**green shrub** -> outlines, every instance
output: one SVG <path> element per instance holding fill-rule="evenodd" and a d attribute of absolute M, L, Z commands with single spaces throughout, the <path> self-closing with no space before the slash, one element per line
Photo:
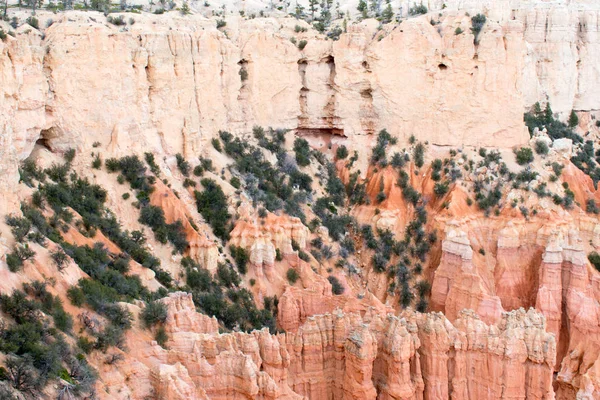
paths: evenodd
<path fill-rule="evenodd" d="M 596 203 L 593 199 L 588 199 L 586 203 L 586 212 L 596 214 L 598 214 L 600 211 L 597 204 Z"/>
<path fill-rule="evenodd" d="M 147 163 L 150 168 L 150 170 L 157 176 L 161 175 L 160 174 L 160 169 L 158 165 L 156 164 L 154 154 L 147 152 L 145 153 L 144 154 L 146 163 Z"/>
<path fill-rule="evenodd" d="M 85 302 L 85 295 L 83 291 L 79 287 L 75 286 L 71 286 L 67 291 L 67 296 L 73 305 L 79 307 L 83 306 Z"/>
<path fill-rule="evenodd" d="M 568 122 L 568 126 L 571 128 L 576 128 L 579 123 L 579 119 L 577 115 L 574 110 L 572 110 L 569 117 Z"/>
<path fill-rule="evenodd" d="M 159 326 L 159 327 L 156 332 L 155 337 L 156 342 L 162 347 L 165 348 L 166 343 L 168 340 L 168 336 L 164 327 L 165 326 Z"/>
<path fill-rule="evenodd" d="M 461 27 L 457 27 L 455 30 L 455 35 L 459 35 L 463 33 L 464 32 L 462 28 Z"/>
<path fill-rule="evenodd" d="M 226 26 L 226 21 L 221 19 L 220 19 L 216 21 L 216 25 L 217 29 L 219 29 Z"/>
<path fill-rule="evenodd" d="M 296 283 L 297 282 L 299 278 L 299 274 L 298 273 L 295 269 L 291 268 L 290 267 L 287 271 L 286 275 L 287 279 L 292 285 Z"/>
<path fill-rule="evenodd" d="M 200 181 L 205 190 L 202 192 L 194 191 L 198 211 L 211 226 L 215 235 L 224 241 L 228 240 L 229 232 L 229 228 L 228 223 L 231 216 L 227 209 L 227 198 L 221 188 L 215 180 L 205 178 Z"/>
<path fill-rule="evenodd" d="M 409 15 L 414 16 L 418 15 L 427 14 L 428 10 L 426 6 L 421 3 L 418 5 L 415 4 L 412 8 L 411 6 L 408 11 Z"/>
<path fill-rule="evenodd" d="M 448 192 L 449 188 L 449 183 L 447 182 L 439 182 L 434 185 L 434 193 L 435 193 L 437 197 L 442 197 Z"/>
<path fill-rule="evenodd" d="M 594 266 L 597 271 L 600 271 L 600 255 L 596 252 L 594 251 L 588 254 L 588 259 L 593 266 Z"/>
<path fill-rule="evenodd" d="M 421 168 L 424 164 L 424 154 L 425 148 L 423 144 L 419 142 L 420 143 L 417 143 L 413 151 L 413 160 L 417 168 Z"/>
<path fill-rule="evenodd" d="M 306 140 L 301 138 L 297 138 L 294 142 L 294 149 L 296 161 L 300 167 L 308 166 L 310 163 L 310 158 L 311 152 L 309 144 Z"/>
<path fill-rule="evenodd" d="M 96 155 L 96 156 L 92 162 L 92 168 L 96 169 L 100 169 L 102 164 L 102 160 L 99 155 Z"/>
<path fill-rule="evenodd" d="M 37 18 L 32 16 L 31 16 L 27 18 L 26 22 L 32 27 L 39 30 L 39 22 Z"/>
<path fill-rule="evenodd" d="M 220 142 L 218 138 L 213 138 L 212 137 L 211 142 L 213 146 L 218 152 L 222 152 L 221 142 Z"/>
<path fill-rule="evenodd" d="M 525 165 L 532 162 L 534 159 L 533 152 L 531 148 L 525 147 L 515 150 L 515 154 L 517 163 L 520 165 Z"/>
<path fill-rule="evenodd" d="M 543 141 L 541 140 L 539 140 L 535 142 L 535 146 L 534 147 L 536 154 L 543 155 L 547 155 L 549 151 L 548 145 Z"/>
<path fill-rule="evenodd" d="M 241 247 L 236 246 L 231 244 L 230 249 L 231 253 L 236 263 L 239 273 L 243 275 L 247 273 L 247 264 L 249 260 L 249 254 L 247 250 Z"/>
<path fill-rule="evenodd" d="M 336 151 L 336 158 L 339 159 L 343 159 L 347 158 L 348 154 L 348 151 L 345 145 L 342 145 L 338 147 Z"/>
<path fill-rule="evenodd" d="M 305 40 L 300 40 L 302 41 L 298 42 L 298 46 L 297 44 L 298 49 L 303 50 L 306 46 L 308 42 Z"/>
<path fill-rule="evenodd" d="M 481 14 L 477 14 L 471 18 L 471 23 L 472 25 L 471 30 L 475 37 L 475 42 L 477 45 L 478 41 L 478 38 L 481 31 L 486 22 L 486 18 L 485 15 Z"/>
<path fill-rule="evenodd" d="M 108 16 L 107 18 L 107 22 L 116 26 L 122 26 L 126 25 L 126 22 L 123 16 L 121 15 L 120 15 L 116 17 Z"/>
<path fill-rule="evenodd" d="M 340 295 L 344 293 L 345 289 L 344 287 L 339 280 L 334 276 L 329 274 L 328 279 L 328 280 L 332 286 L 332 291 L 334 295 Z"/>
<path fill-rule="evenodd" d="M 62 249 L 59 249 L 51 253 L 51 258 L 56 266 L 61 271 L 63 270 L 68 260 L 68 256 L 66 254 Z"/>
<path fill-rule="evenodd" d="M 31 222 L 26 218 L 10 215 L 5 217 L 5 221 L 7 225 L 11 227 L 11 231 L 17 243 L 22 243 L 27 235 L 31 229 Z"/>
<path fill-rule="evenodd" d="M 386 129 L 382 129 L 378 134 L 376 146 L 373 149 L 371 159 L 372 164 L 386 164 L 386 148 L 388 144 L 394 145 L 397 143 L 397 139 L 392 137 L 387 131 Z"/>
<path fill-rule="evenodd" d="M 19 168 L 20 182 L 26 183 L 25 184 L 30 187 L 33 187 L 33 179 L 43 182 L 46 176 L 44 171 L 40 168 L 38 168 L 34 161 L 29 159 L 25 159 L 21 164 Z"/>
<path fill-rule="evenodd" d="M 167 312 L 167 308 L 165 304 L 159 301 L 155 301 L 147 304 L 145 308 L 141 311 L 140 317 L 145 327 L 148 328 L 160 323 L 161 324 L 165 322 L 168 316 Z"/>
<path fill-rule="evenodd" d="M 189 162 L 186 161 L 183 156 L 179 153 L 177 154 L 176 155 L 176 159 L 178 168 L 183 175 L 187 177 L 189 175 L 190 167 L 191 169 Z"/>

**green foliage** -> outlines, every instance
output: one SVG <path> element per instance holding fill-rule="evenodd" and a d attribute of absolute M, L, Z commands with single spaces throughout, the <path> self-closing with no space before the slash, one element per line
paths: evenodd
<path fill-rule="evenodd" d="M 347 158 L 348 154 L 348 151 L 345 145 L 341 145 L 337 148 L 336 153 L 336 158 L 341 160 Z"/>
<path fill-rule="evenodd" d="M 30 187 L 33 187 L 33 181 L 34 179 L 41 182 L 45 180 L 46 176 L 43 170 L 37 167 L 34 161 L 29 159 L 25 159 L 21 164 L 19 168 L 20 182 L 26 183 L 25 184 Z"/>
<path fill-rule="evenodd" d="M 64 155 L 64 158 L 67 163 L 71 164 L 75 158 L 76 153 L 75 150 L 75 149 L 70 149 L 66 151 Z"/>
<path fill-rule="evenodd" d="M 542 111 L 540 104 L 536 103 L 531 112 L 525 113 L 524 118 L 525 123 L 529 130 L 531 136 L 535 128 L 541 129 L 546 128 L 548 135 L 551 139 L 568 138 L 572 139 L 574 143 L 583 143 L 583 138 L 574 132 L 573 129 L 560 121 L 554 118 L 550 103 L 547 104 L 545 110 Z"/>
<path fill-rule="evenodd" d="M 415 4 L 413 7 L 410 7 L 408 13 L 412 16 L 427 14 L 428 10 L 426 6 L 421 3 L 418 5 Z"/>
<path fill-rule="evenodd" d="M 306 46 L 308 42 L 306 41 L 308 40 L 301 40 L 299 41 L 297 46 L 299 50 L 303 50 Z"/>
<path fill-rule="evenodd" d="M 30 25 L 32 27 L 36 29 L 39 29 L 39 21 L 36 17 L 32 16 L 31 16 L 26 19 L 26 23 Z"/>
<path fill-rule="evenodd" d="M 247 273 L 247 264 L 249 260 L 249 254 L 247 250 L 241 247 L 236 246 L 231 244 L 230 249 L 231 253 L 236 263 L 239 273 L 243 275 Z"/>
<path fill-rule="evenodd" d="M 49 381 L 61 375 L 65 365 L 73 372 L 74 359 L 71 349 L 57 329 L 51 327 L 42 316 L 42 312 L 52 315 L 55 327 L 67 332 L 72 328 L 72 318 L 65 312 L 59 299 L 47 292 L 45 284 L 37 281 L 25 286 L 27 291 L 36 300 L 30 300 L 23 291 L 16 290 L 10 295 L 0 295 L 0 308 L 14 323 L 8 324 L 8 318 L 0 327 L 0 352 L 13 354 L 6 359 L 6 367 L 4 377 L 13 387 L 23 393 L 37 398 L 38 390 L 42 389 Z M 91 390 L 96 377 L 83 358 L 79 361 L 80 373 L 71 373 L 73 388 L 79 395 Z"/>
<path fill-rule="evenodd" d="M 189 289 L 199 310 L 209 315 L 214 315 L 223 326 L 228 329 L 238 328 L 245 331 L 249 331 L 253 329 L 260 329 L 267 326 L 273 334 L 275 331 L 275 320 L 272 307 L 267 307 L 267 301 L 265 297 L 265 310 L 258 310 L 250 292 L 245 289 L 238 289 L 241 280 L 235 271 L 225 264 L 219 264 L 215 280 L 210 273 L 186 256 L 182 261 L 182 265 L 186 270 L 186 282 Z"/>
<path fill-rule="evenodd" d="M 434 185 L 434 193 L 435 193 L 437 197 L 442 197 L 448 192 L 449 188 L 449 183 L 446 181 L 442 182 L 439 182 Z"/>
<path fill-rule="evenodd" d="M 83 306 L 85 302 L 85 295 L 83 291 L 83 290 L 76 286 L 71 286 L 67 291 L 67 296 L 73 305 L 79 307 Z"/>
<path fill-rule="evenodd" d="M 571 128 L 575 128 L 577 127 L 579 123 L 579 119 L 577 115 L 574 110 L 572 110 L 569 117 L 568 122 L 568 126 Z"/>
<path fill-rule="evenodd" d="M 329 274 L 328 279 L 328 280 L 332 286 L 332 291 L 334 295 L 340 295 L 344 293 L 345 289 L 344 287 L 339 280 L 334 276 Z"/>
<path fill-rule="evenodd" d="M 296 138 L 294 142 L 294 149 L 296 161 L 300 167 L 308 166 L 310 163 L 311 150 L 308 142 L 304 139 L 300 138 Z"/>
<path fill-rule="evenodd" d="M 219 19 L 216 21 L 216 25 L 217 29 L 219 29 L 226 26 L 226 21 L 221 19 Z"/>
<path fill-rule="evenodd" d="M 588 259 L 597 271 L 600 271 L 600 255 L 596 252 L 594 251 L 588 254 Z"/>
<path fill-rule="evenodd" d="M 30 221 L 26 218 L 10 215 L 5 217 L 5 221 L 7 225 L 11 227 L 11 231 L 14 237 L 16 242 L 22 243 L 27 235 L 30 231 L 32 226 Z"/>
<path fill-rule="evenodd" d="M 548 145 L 543 141 L 542 140 L 538 140 L 537 142 L 536 140 L 534 147 L 536 154 L 543 155 L 547 155 L 549 151 Z"/>
<path fill-rule="evenodd" d="M 155 339 L 158 344 L 162 347 L 165 348 L 166 343 L 168 340 L 168 336 L 164 327 L 165 326 L 159 326 L 155 334 Z"/>
<path fill-rule="evenodd" d="M 421 168 L 424 164 L 424 154 L 425 148 L 423 144 L 419 142 L 420 143 L 417 143 L 413 151 L 413 160 L 417 168 Z"/>
<path fill-rule="evenodd" d="M 115 17 L 111 16 L 108 16 L 107 18 L 107 22 L 116 26 L 122 26 L 126 25 L 126 22 L 123 15 L 120 15 Z"/>
<path fill-rule="evenodd" d="M 286 273 L 286 277 L 287 279 L 292 285 L 296 283 L 299 278 L 299 274 L 298 273 L 295 269 L 291 268 L 289 268 Z"/>
<path fill-rule="evenodd" d="M 99 155 L 96 155 L 92 162 L 92 168 L 96 169 L 100 169 L 102 165 L 102 160 Z"/>
<path fill-rule="evenodd" d="M 519 165 L 525 165 L 531 163 L 534 159 L 533 152 L 531 148 L 526 147 L 522 147 L 517 150 L 513 151 L 515 152 L 516 160 Z"/>
<path fill-rule="evenodd" d="M 183 175 L 187 177 L 189 174 L 191 167 L 189 163 L 184 158 L 179 152 L 177 155 L 176 153 L 176 159 L 178 168 Z"/>
<path fill-rule="evenodd" d="M 165 304 L 158 301 L 154 301 L 147 304 L 145 308 L 141 311 L 140 317 L 143 322 L 145 327 L 148 328 L 160 323 L 161 324 L 165 322 L 168 316 L 167 312 L 167 308 Z"/>
<path fill-rule="evenodd" d="M 68 260 L 68 256 L 66 254 L 62 249 L 59 249 L 51 253 L 51 258 L 58 269 L 61 271 L 63 270 Z"/>
<path fill-rule="evenodd" d="M 464 32 L 462 28 L 461 27 L 457 27 L 455 30 L 455 35 L 459 35 L 463 33 Z"/>
<path fill-rule="evenodd" d="M 392 137 L 385 128 L 379 132 L 376 145 L 373 149 L 371 160 L 371 164 L 386 164 L 386 148 L 388 144 L 394 145 L 397 143 L 397 139 Z"/>
<path fill-rule="evenodd" d="M 146 225 L 150 226 L 159 242 L 164 243 L 170 242 L 174 246 L 176 251 L 182 254 L 189 246 L 181 221 L 177 221 L 171 224 L 167 224 L 165 218 L 163 210 L 160 207 L 149 205 L 142 208 L 140 215 L 139 222 Z"/>
<path fill-rule="evenodd" d="M 228 224 L 231 216 L 227 210 L 227 198 L 221 188 L 215 180 L 204 178 L 201 183 L 205 190 L 201 192 L 197 191 L 194 192 L 198 211 L 211 226 L 215 235 L 224 241 L 228 240 L 230 230 Z"/>
<path fill-rule="evenodd" d="M 30 248 L 28 244 L 22 245 L 17 245 L 14 249 L 12 253 L 7 254 L 6 260 L 8 267 L 11 272 L 16 272 L 20 271 L 23 266 L 24 261 L 28 260 L 34 257 L 36 254 L 34 250 Z"/>
<path fill-rule="evenodd" d="M 588 199 L 586 203 L 586 212 L 596 214 L 598 214 L 600 211 L 597 204 L 596 203 L 593 199 Z"/>
<path fill-rule="evenodd" d="M 218 138 L 213 138 L 212 137 L 211 142 L 213 146 L 218 152 L 222 152 L 221 142 L 220 142 Z"/>
<path fill-rule="evenodd" d="M 481 14 L 477 14 L 471 18 L 471 23 L 472 25 L 471 30 L 475 37 L 475 42 L 477 45 L 478 41 L 479 35 L 482 29 L 486 22 L 486 18 L 485 15 Z"/>
<path fill-rule="evenodd" d="M 150 168 L 151 172 L 157 176 L 161 175 L 160 174 L 160 169 L 158 165 L 156 164 L 154 154 L 147 152 L 145 153 L 144 154 L 146 163 L 147 163 Z"/>

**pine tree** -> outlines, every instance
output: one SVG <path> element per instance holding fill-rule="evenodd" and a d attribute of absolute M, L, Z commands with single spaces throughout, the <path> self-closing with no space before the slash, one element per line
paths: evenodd
<path fill-rule="evenodd" d="M 574 128 L 578 125 L 579 121 L 578 117 L 574 110 L 572 110 L 570 116 L 568 120 L 568 123 L 569 127 Z"/>
<path fill-rule="evenodd" d="M 181 12 L 183 15 L 187 15 L 190 14 L 190 9 L 188 4 L 185 0 L 181 8 Z"/>
<path fill-rule="evenodd" d="M 318 0 L 309 0 L 309 9 L 311 12 L 311 17 L 314 21 L 315 12 L 317 11 L 318 4 Z"/>
<path fill-rule="evenodd" d="M 384 23 L 388 23 L 391 22 L 394 16 L 394 14 L 390 3 L 389 2 L 385 10 L 383 11 L 382 16 L 382 20 Z"/>
<path fill-rule="evenodd" d="M 360 0 L 357 7 L 357 10 L 361 12 L 363 17 L 363 18 L 367 18 L 368 14 L 368 6 L 365 0 Z"/>

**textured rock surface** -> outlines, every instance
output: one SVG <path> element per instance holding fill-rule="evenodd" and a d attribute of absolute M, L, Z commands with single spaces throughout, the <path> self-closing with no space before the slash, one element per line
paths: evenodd
<path fill-rule="evenodd" d="M 100 13 L 62 13 L 44 34 L 23 27 L 0 43 L 0 211 L 18 210 L 18 161 L 27 157 L 36 144 L 60 153 L 73 146 L 81 152 L 99 151 L 105 157 L 153 151 L 161 164 L 178 151 L 190 158 L 208 154 L 208 143 L 221 128 L 243 135 L 256 125 L 296 129 L 299 134 L 330 145 L 344 135 L 350 148 L 369 149 L 374 143 L 373 133 L 384 127 L 403 144 L 411 133 L 435 145 L 509 147 L 529 142 L 522 121 L 523 110 L 535 102 L 550 100 L 554 110 L 566 114 L 572 109 L 593 113 L 600 109 L 598 5 L 590 2 L 516 2 L 491 1 L 449 2 L 439 25 L 431 26 L 430 16 L 407 19 L 401 25 L 377 31 L 371 21 L 351 26 L 339 41 L 327 41 L 310 31 L 301 35 L 309 43 L 302 52 L 290 42 L 296 20 L 228 18 L 227 35 L 215 29 L 215 21 L 199 17 L 135 15 L 137 23 L 125 29 L 107 25 Z M 595 218 L 569 212 L 541 211 L 537 218 L 516 221 L 514 210 L 484 219 L 454 202 L 437 216 L 436 227 L 446 229 L 441 247 L 425 272 L 432 279 L 431 308 L 445 313 L 391 315 L 395 310 L 383 304 L 388 288 L 385 275 L 368 276 L 364 289 L 351 282 L 343 295 L 333 297 L 331 284 L 293 253 L 292 238 L 304 249 L 311 238 L 308 229 L 297 219 L 270 214 L 259 219 L 243 204 L 230 242 L 248 249 L 253 267 L 247 275 L 260 278 L 254 289 L 261 296 L 279 294 L 278 325 L 287 332 L 273 335 L 265 331 L 220 334 L 216 319 L 196 313 L 190 294 L 174 293 L 164 300 L 170 313 L 165 326 L 169 338 L 166 349 L 156 345 L 150 332 L 135 327 L 126 335 L 130 352 L 117 368 L 107 365 L 102 354 L 92 359 L 107 390 L 99 391 L 100 398 L 248 398 L 269 399 L 372 398 L 397 399 L 596 398 L 600 397 L 600 276 L 587 262 L 585 254 L 600 243 L 600 226 Z M 191 193 L 176 193 L 159 182 L 151 200 L 165 211 L 167 222 L 182 221 L 190 247 L 188 254 L 213 271 L 219 257 L 216 244 L 190 223 Z M 413 213 L 394 184 L 398 175 L 390 168 L 370 172 L 367 193 L 373 201 L 382 187 L 387 198 L 376 212 L 373 206 L 353 209 L 357 219 L 383 229 L 396 229 Z M 59 276 L 54 291 L 63 296 L 69 286 L 85 275 L 71 262 L 60 275 L 49 259 L 49 251 L 34 244 L 38 257 L 17 274 L 0 269 L 2 291 L 17 288 L 23 281 Z M 568 163 L 561 179 L 571 187 L 579 204 L 600 196 L 589 178 Z M 484 8 L 489 18 L 478 45 L 474 45 L 465 9 L 472 14 Z M 73 229 L 63 234 L 70 243 L 115 245 L 99 234 L 91 240 Z M 411 183 L 431 199 L 433 182 L 410 171 Z M 142 282 L 152 289 L 159 287 L 152 272 L 132 263 L 130 272 L 142 274 Z M 288 266 L 300 273 L 299 282 L 290 287 L 283 277 Z M 454 187 L 448 196 L 464 201 L 467 194 Z M 555 142 L 556 149 L 568 155 L 572 145 Z M 275 266 L 275 249 L 280 249 L 287 259 Z M 3 262 L 9 249 L 2 237 L 0 251 Z M 431 10 L 441 9 L 442 1 L 427 2 Z M 584 115 L 581 125 L 592 126 L 592 116 Z M 248 72 L 248 80 L 240 81 L 240 67 Z M 454 35 L 458 25 L 468 33 Z"/>
<path fill-rule="evenodd" d="M 448 398 L 450 389 L 453 397 L 460 399 L 523 398 L 527 397 L 553 399 L 552 374 L 555 357 L 555 343 L 553 335 L 545 332 L 545 319 L 535 311 L 516 310 L 502 315 L 497 325 L 487 325 L 472 312 L 462 312 L 453 325 L 441 314 L 415 314 L 410 312 L 397 317 L 370 309 L 365 314 L 339 311 L 310 317 L 296 330 L 274 336 L 264 330 L 246 334 L 240 333 L 220 334 L 205 325 L 188 322 L 205 320 L 202 316 L 194 316 L 193 304 L 187 295 L 176 293 L 164 300 L 169 306 L 169 318 L 165 326 L 170 334 L 167 351 L 155 345 L 143 345 L 130 336 L 128 344 L 135 347 L 135 355 L 147 368 L 147 374 L 155 393 L 164 393 L 179 399 L 191 395 L 201 398 L 256 398 L 291 399 L 310 398 L 373 399 L 377 396 L 388 399 Z"/>
<path fill-rule="evenodd" d="M 598 12 L 593 3 L 559 4 L 474 1 L 468 4 L 448 2 L 441 24 L 432 27 L 427 17 L 410 18 L 394 29 L 387 28 L 374 38 L 372 24 L 351 25 L 339 41 L 326 41 L 310 33 L 303 34 L 310 44 L 301 52 L 288 39 L 293 36 L 294 20 L 257 19 L 249 20 L 229 18 L 226 36 L 214 28 L 214 20 L 192 17 L 140 15 L 127 31 L 104 24 L 100 14 L 74 12 L 57 16 L 44 37 L 32 31 L 9 38 L 0 45 L 2 92 L 2 188 L 11 189 L 17 181 L 16 163 L 27 156 L 38 138 L 55 150 L 90 148 L 93 142 L 99 142 L 104 152 L 120 155 L 150 150 L 158 153 L 196 155 L 219 129 L 245 133 L 254 125 L 298 128 L 301 133 L 317 132 L 343 134 L 359 145 L 370 142 L 366 135 L 384 127 L 404 141 L 415 132 L 421 139 L 444 145 L 516 145 L 528 141 L 522 122 L 523 109 L 538 101 L 550 100 L 555 110 L 564 114 L 571 110 L 592 111 L 599 109 L 597 61 L 599 50 L 597 27 Z M 454 10 L 458 7 L 471 11 L 484 10 L 490 15 L 477 47 L 471 34 L 454 35 L 457 25 L 468 32 L 469 18 Z M 242 66 L 249 74 L 243 83 L 238 74 Z M 430 9 L 440 9 L 442 3 L 430 2 Z M 14 197 L 8 196 L 3 202 L 14 202 Z"/>

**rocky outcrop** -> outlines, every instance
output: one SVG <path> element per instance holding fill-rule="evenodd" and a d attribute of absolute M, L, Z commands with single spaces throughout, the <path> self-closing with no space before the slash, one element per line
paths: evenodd
<path fill-rule="evenodd" d="M 272 266 L 275 261 L 277 249 L 283 256 L 296 253 L 292 246 L 293 240 L 301 249 L 306 248 L 310 233 L 308 228 L 303 224 L 299 218 L 289 216 L 285 214 L 279 215 L 269 212 L 262 218 L 248 203 L 244 203 L 238 208 L 239 218 L 230 234 L 230 243 L 248 250 L 251 262 L 257 266 L 268 265 Z"/>
<path fill-rule="evenodd" d="M 589 395 L 597 390 L 596 364 L 600 354 L 600 316 L 598 283 L 600 276 L 589 264 L 585 255 L 593 245 L 597 223 L 588 217 L 582 216 L 569 222 L 562 220 L 555 221 L 546 219 L 515 223 L 496 219 L 483 222 L 475 220 L 451 221 L 446 224 L 448 232 L 442 246 L 442 254 L 439 266 L 434 274 L 431 298 L 431 309 L 442 311 L 456 327 L 465 307 L 475 309 L 485 323 L 492 324 L 501 320 L 504 310 L 515 310 L 521 307 L 534 307 L 544 316 L 547 332 L 555 336 L 556 354 L 552 368 L 556 373 L 556 396 L 563 399 Z M 474 252 L 478 247 L 483 248 L 482 252 Z"/>
<path fill-rule="evenodd" d="M 198 262 L 202 267 L 207 269 L 212 272 L 216 271 L 217 267 L 217 261 L 219 253 L 217 244 L 211 240 L 207 233 L 210 229 L 206 228 L 200 232 L 190 222 L 191 218 L 188 212 L 189 207 L 184 204 L 181 199 L 177 197 L 173 191 L 161 182 L 157 180 L 154 185 L 154 190 L 150 196 L 150 200 L 151 204 L 161 208 L 165 215 L 165 223 L 172 224 L 179 221 L 182 226 L 189 245 L 185 253 Z"/>
<path fill-rule="evenodd" d="M 265 399 L 335 398 L 350 399 L 401 399 L 448 398 L 451 390 L 453 399 L 479 398 L 484 399 L 535 397 L 553 399 L 552 376 L 555 354 L 554 335 L 545 332 L 545 319 L 537 312 L 520 310 L 504 313 L 497 324 L 487 325 L 472 312 L 461 312 L 453 325 L 441 314 L 418 314 L 407 312 L 398 317 L 371 309 L 364 313 L 345 313 L 340 310 L 310 317 L 297 329 L 284 334 L 272 335 L 266 330 L 244 333 L 220 334 L 181 320 L 180 315 L 194 315 L 193 304 L 187 295 L 176 293 L 164 300 L 169 306 L 169 318 L 165 325 L 170 335 L 167 351 L 153 344 L 141 353 L 134 337 L 128 340 L 148 369 L 149 378 L 155 393 L 167 394 L 177 399 L 192 395 L 196 398 L 241 398 L 246 396 Z"/>
<path fill-rule="evenodd" d="M 146 151 L 191 156 L 206 152 L 206 144 L 221 128 L 237 133 L 250 131 L 253 125 L 298 129 L 299 134 L 343 135 L 355 148 L 373 145 L 367 134 L 385 127 L 403 142 L 414 132 L 423 140 L 442 145 L 511 146 L 526 143 L 528 137 L 522 122 L 523 109 L 538 101 L 550 100 L 555 110 L 564 114 L 573 109 L 588 111 L 599 110 L 596 68 L 599 45 L 595 22 L 599 15 L 592 3 L 547 5 L 533 2 L 509 7 L 507 2 L 478 1 L 468 5 L 445 1 L 439 24 L 431 25 L 429 16 L 405 19 L 400 26 L 388 26 L 378 33 L 372 23 L 351 24 L 338 41 L 326 41 L 311 31 L 301 36 L 309 43 L 301 52 L 291 42 L 295 20 L 229 18 L 225 34 L 215 28 L 215 21 L 196 16 L 136 14 L 134 24 L 123 30 L 106 24 L 101 14 L 73 12 L 51 16 L 55 22 L 40 35 L 24 28 L 1 44 L 2 88 L 2 158 L 3 184 L 7 189 L 17 183 L 16 163 L 28 155 L 36 141 L 55 150 L 88 149 L 97 142 L 103 152 L 116 156 Z M 488 20 L 475 46 L 469 19 L 458 7 L 488 13 Z M 430 9 L 442 9 L 440 2 L 430 2 Z M 239 74 L 242 67 L 248 76 L 242 83 Z M 462 27 L 465 34 L 455 35 L 455 28 Z"/>

